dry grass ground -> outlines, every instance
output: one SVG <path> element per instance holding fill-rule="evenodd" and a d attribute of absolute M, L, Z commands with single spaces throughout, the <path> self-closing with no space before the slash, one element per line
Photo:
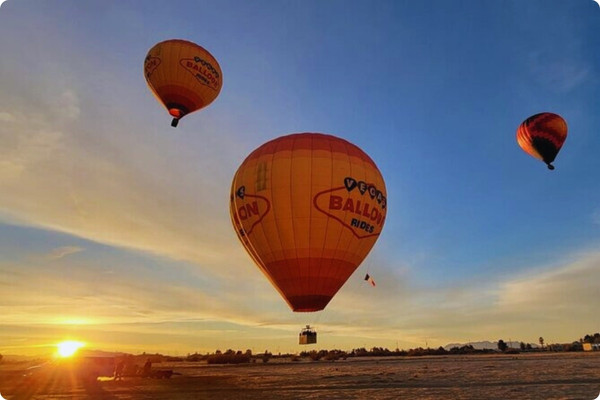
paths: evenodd
<path fill-rule="evenodd" d="M 23 379 L 23 369 L 7 363 L 0 365 L 0 393 L 8 400 L 37 399 L 195 399 L 236 400 L 255 399 L 268 400 L 323 399 L 332 400 L 367 399 L 372 400 L 395 399 L 433 399 L 437 400 L 484 399 L 538 399 L 542 400 L 558 399 L 589 400 L 596 399 L 600 392 L 600 352 L 592 353 L 563 353 L 496 355 L 383 358 L 350 358 L 344 361 L 327 362 L 293 361 L 228 365 L 209 365 L 197 363 L 163 363 L 154 367 L 172 369 L 178 374 L 169 379 L 127 378 L 121 381 L 85 381 L 77 378 L 75 371 L 62 370 L 44 374 L 36 379 Z"/>

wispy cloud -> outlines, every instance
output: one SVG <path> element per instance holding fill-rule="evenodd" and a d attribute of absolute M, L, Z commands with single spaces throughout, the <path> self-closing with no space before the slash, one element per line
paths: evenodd
<path fill-rule="evenodd" d="M 84 101 L 89 104 L 92 100 L 80 97 L 76 88 L 57 88 L 58 97 L 51 96 L 54 83 L 49 80 L 47 93 L 27 93 L 27 88 L 0 101 L 0 110 L 12 117 L 10 122 L 0 122 L 0 207 L 7 215 L 23 224 L 42 227 L 121 247 L 134 248 L 173 258 L 194 261 L 217 274 L 238 274 L 228 268 L 249 261 L 240 246 L 230 225 L 228 206 L 229 183 L 235 166 L 223 161 L 223 154 L 238 152 L 229 139 L 209 138 L 182 134 L 175 139 L 162 133 L 148 134 L 150 125 L 140 126 L 125 119 L 111 120 L 104 116 L 88 116 L 87 124 L 78 123 Z M 21 98 L 36 97 L 38 101 L 24 109 Z M 241 159 L 241 155 L 225 158 L 231 160 Z"/>
<path fill-rule="evenodd" d="M 79 100 L 78 96 L 74 90 L 67 89 L 63 91 L 58 95 L 54 104 L 53 103 L 54 110 L 60 117 L 69 120 L 75 120 L 79 117 L 80 113 L 80 109 Z"/>
<path fill-rule="evenodd" d="M 347 329 L 388 339 L 395 333 L 399 339 L 422 345 L 427 340 L 432 344 L 444 345 L 455 340 L 471 340 L 498 339 L 497 335 L 518 340 L 534 340 L 541 335 L 557 341 L 575 340 L 586 332 L 580 330 L 596 329 L 592 317 L 600 288 L 600 280 L 594 278 L 600 266 L 600 253 L 586 253 L 573 256 L 571 260 L 558 265 L 534 268 L 517 275 L 476 277 L 469 281 L 444 287 L 427 287 L 412 280 L 410 274 L 403 276 L 382 276 L 375 291 L 368 292 L 345 291 L 340 293 L 329 309 L 335 316 L 330 318 L 331 325 L 342 331 Z"/>
<path fill-rule="evenodd" d="M 508 281 L 501 285 L 497 303 L 498 309 L 502 311 L 528 315 L 541 314 L 550 314 L 555 318 L 567 320 L 574 318 L 582 312 L 587 315 L 593 315 L 592 307 L 588 304 L 593 304 L 595 298 L 600 291 L 600 279 L 594 279 L 600 267 L 600 253 L 584 254 L 575 261 L 557 268 L 528 274 L 522 277 Z"/>
<path fill-rule="evenodd" d="M 201 277 L 168 275 L 168 265 L 158 269 L 140 266 L 119 269 L 119 274 L 101 274 L 97 267 L 85 267 L 66 257 L 61 268 L 50 270 L 32 266 L 16 269 L 1 265 L 3 303 L 0 307 L 4 323 L 21 330 L 36 326 L 46 326 L 64 330 L 75 325 L 92 336 L 99 331 L 115 331 L 128 340 L 139 335 L 179 335 L 179 343 L 193 343 L 198 333 L 189 327 L 216 321 L 212 333 L 203 332 L 206 340 L 216 344 L 227 334 L 219 329 L 234 329 L 238 331 L 237 343 L 248 341 L 247 346 L 252 347 L 266 337 L 289 337 L 306 323 L 316 323 L 326 341 L 340 347 L 359 346 L 363 341 L 377 345 L 411 347 L 428 345 L 437 346 L 457 341 L 510 339 L 532 341 L 543 335 L 549 341 L 570 341 L 596 328 L 593 316 L 600 290 L 600 281 L 592 278 L 600 266 L 600 252 L 579 255 L 558 266 L 540 267 L 523 274 L 485 279 L 481 277 L 445 288 L 418 286 L 407 271 L 399 274 L 380 271 L 376 289 L 364 284 L 361 273 L 353 277 L 324 311 L 316 314 L 293 313 L 270 285 L 258 273 L 248 282 L 233 281 L 211 276 L 212 284 L 206 287 Z M 240 339 L 241 332 L 255 330 L 254 336 Z"/>
<path fill-rule="evenodd" d="M 600 208 L 594 210 L 591 217 L 594 224 L 600 224 Z"/>
<path fill-rule="evenodd" d="M 533 51 L 529 54 L 529 65 L 533 78 L 547 87 L 560 92 L 568 92 L 584 84 L 592 77 L 592 67 L 581 57 L 574 56 L 579 53 L 578 46 L 578 40 L 574 39 L 572 42 L 564 46 L 570 49 L 571 57 L 565 57 L 563 52 L 557 52 L 555 48 L 549 49 L 541 49 Z"/>
<path fill-rule="evenodd" d="M 7 112 L 0 112 L 0 122 L 12 122 L 16 120 L 16 118 L 11 114 Z"/>
<path fill-rule="evenodd" d="M 65 247 L 61 247 L 53 249 L 47 256 L 48 259 L 55 260 L 60 259 L 69 255 L 84 251 L 84 249 L 80 247 L 74 246 L 63 246 Z"/>

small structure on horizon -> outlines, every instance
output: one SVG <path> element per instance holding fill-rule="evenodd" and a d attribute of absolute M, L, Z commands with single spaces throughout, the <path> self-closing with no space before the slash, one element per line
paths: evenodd
<path fill-rule="evenodd" d="M 302 330 L 299 335 L 299 345 L 313 344 L 317 343 L 317 334 L 315 330 L 308 325 L 306 325 L 306 327 L 302 329 Z"/>
<path fill-rule="evenodd" d="M 600 343 L 589 343 L 585 342 L 587 343 L 583 343 L 583 350 L 586 351 L 600 351 Z"/>

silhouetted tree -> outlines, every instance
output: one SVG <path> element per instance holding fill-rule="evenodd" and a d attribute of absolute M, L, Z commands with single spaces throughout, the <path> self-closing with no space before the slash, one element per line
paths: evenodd
<path fill-rule="evenodd" d="M 600 333 L 596 333 L 592 335 L 587 333 L 583 339 L 584 342 L 589 343 L 600 343 Z"/>
<path fill-rule="evenodd" d="M 354 356 L 360 357 L 369 355 L 368 351 L 363 347 L 360 348 L 352 350 L 351 355 Z"/>
<path fill-rule="evenodd" d="M 544 338 L 540 336 L 539 338 L 539 342 L 541 346 L 542 350 L 544 347 Z"/>
<path fill-rule="evenodd" d="M 268 351 L 266 349 L 262 356 L 262 361 L 263 363 L 267 363 L 270 359 L 272 357 L 272 353 L 271 353 Z"/>
<path fill-rule="evenodd" d="M 520 347 L 521 351 L 524 351 L 526 348 L 526 344 L 524 342 L 520 342 Z"/>
<path fill-rule="evenodd" d="M 507 350 L 508 346 L 501 338 L 498 342 L 498 349 L 503 352 L 505 352 Z"/>

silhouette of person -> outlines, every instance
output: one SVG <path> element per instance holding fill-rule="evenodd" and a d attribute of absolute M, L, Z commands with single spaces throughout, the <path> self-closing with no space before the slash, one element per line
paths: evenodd
<path fill-rule="evenodd" d="M 123 371 L 125 366 L 125 362 L 122 358 L 115 366 L 114 375 L 114 381 L 121 380 L 123 376 Z"/>
<path fill-rule="evenodd" d="M 151 374 L 151 367 L 152 363 L 148 357 L 143 367 L 142 374 L 142 376 L 147 377 L 149 377 Z"/>

